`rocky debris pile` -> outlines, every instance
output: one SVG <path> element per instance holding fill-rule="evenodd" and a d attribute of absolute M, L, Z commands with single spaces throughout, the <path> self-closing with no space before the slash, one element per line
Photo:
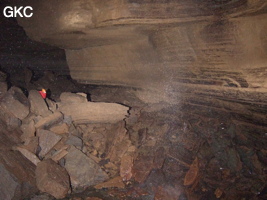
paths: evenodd
<path fill-rule="evenodd" d="M 86 94 L 80 93 L 62 93 L 60 97 L 61 102 L 55 102 L 49 99 L 44 100 L 36 90 L 30 90 L 27 98 L 20 89 L 16 87 L 12 87 L 7 91 L 6 87 L 1 87 L 0 110 L 0 120 L 10 132 L 8 133 L 14 142 L 12 144 L 12 152 L 20 153 L 29 161 L 35 170 L 36 184 L 39 190 L 49 194 L 58 199 L 63 198 L 72 191 L 77 192 L 82 191 L 90 186 L 94 186 L 99 189 L 105 187 L 115 187 L 124 188 L 124 181 L 128 180 L 132 177 L 127 166 L 132 166 L 133 159 L 130 160 L 131 164 L 126 163 L 125 159 L 135 151 L 135 147 L 132 145 L 126 132 L 124 120 L 128 114 L 129 108 L 120 104 L 88 102 Z M 16 130 L 17 135 L 11 136 L 13 130 Z M 12 194 L 9 198 L 3 199 L 13 199 Z"/>
<path fill-rule="evenodd" d="M 124 100 L 120 100 L 118 91 L 98 88 L 91 97 L 95 102 L 88 102 L 86 94 L 80 93 L 60 93 L 57 103 L 49 99 L 44 100 L 36 90 L 30 90 L 26 97 L 18 87 L 12 87 L 7 91 L 4 75 L 2 83 L 0 102 L 0 176 L 0 199 L 14 199 L 25 198 L 39 190 L 43 193 L 32 198 L 50 200 L 56 198 L 63 198 L 71 191 L 73 192 L 65 198 L 76 200 L 91 199 L 92 195 L 87 195 L 92 192 L 103 199 L 168 199 L 172 200 L 190 199 L 194 200 L 209 199 L 266 199 L 267 156 L 266 122 L 265 118 L 257 118 L 263 121 L 255 121 L 255 115 L 247 115 L 243 117 L 238 117 L 235 113 L 204 107 L 196 107 L 187 102 L 180 105 L 166 105 L 162 103 L 145 105 L 138 102 L 132 103 L 134 96 L 120 95 Z M 131 105 L 131 109 L 111 102 L 120 102 L 124 105 Z"/>

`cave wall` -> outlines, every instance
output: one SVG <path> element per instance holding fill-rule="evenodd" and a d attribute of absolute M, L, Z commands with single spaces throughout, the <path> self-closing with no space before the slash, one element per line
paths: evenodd
<path fill-rule="evenodd" d="M 84 0 L 78 1 L 68 0 L 63 3 L 59 0 L 52 3 L 44 1 L 33 1 L 29 0 L 24 3 L 34 6 L 34 16 L 30 18 L 17 18 L 18 22 L 22 25 L 29 37 L 35 40 L 64 48 L 72 78 L 84 83 L 115 85 L 154 89 L 164 91 L 171 90 L 173 84 L 179 83 L 247 88 L 266 88 L 267 39 L 266 35 L 267 25 L 267 3 L 263 1 L 226 1 L 222 2 L 214 1 L 138 1 L 122 0 L 104 1 Z"/>

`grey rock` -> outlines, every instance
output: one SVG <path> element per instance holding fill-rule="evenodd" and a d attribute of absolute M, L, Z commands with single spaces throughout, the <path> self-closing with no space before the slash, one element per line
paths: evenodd
<path fill-rule="evenodd" d="M 62 137 L 52 132 L 47 130 L 40 129 L 37 131 L 37 135 L 39 138 L 39 146 L 41 147 L 41 151 L 39 153 L 39 157 L 41 158 L 45 156 L 61 139 Z"/>
<path fill-rule="evenodd" d="M 12 87 L 12 88 L 8 90 L 8 91 L 3 97 L 0 104 L 2 109 L 7 112 L 10 113 L 11 113 L 17 118 L 21 120 L 25 118 L 29 113 L 29 109 L 30 105 L 28 100 L 21 90 L 22 89 L 20 89 L 16 87 Z"/>
<path fill-rule="evenodd" d="M 0 175 L 1 179 L 0 180 L 0 199 L 7 200 L 12 200 L 15 195 L 16 189 L 18 186 L 19 188 L 19 183 L 17 181 L 6 169 L 1 163 L 0 166 Z"/>
<path fill-rule="evenodd" d="M 68 172 L 69 173 L 72 187 L 74 190 L 83 188 L 98 184 L 99 183 L 103 182 L 109 178 L 107 174 L 103 171 L 97 163 L 90 158 L 74 147 L 72 146 L 69 151 L 65 158 L 66 162 L 65 167 Z"/>
<path fill-rule="evenodd" d="M 77 149 L 82 150 L 83 144 L 82 138 L 81 140 L 79 137 L 78 137 L 71 135 L 70 137 L 69 135 L 68 141 L 67 139 L 66 144 L 75 146 Z"/>

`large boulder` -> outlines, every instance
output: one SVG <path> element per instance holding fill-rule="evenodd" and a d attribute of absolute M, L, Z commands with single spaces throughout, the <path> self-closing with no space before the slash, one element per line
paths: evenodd
<path fill-rule="evenodd" d="M 65 169 L 52 160 L 48 159 L 38 163 L 36 170 L 36 179 L 38 188 L 40 191 L 48 193 L 58 199 L 60 198 L 64 198 L 67 194 L 70 189 L 69 175 Z"/>

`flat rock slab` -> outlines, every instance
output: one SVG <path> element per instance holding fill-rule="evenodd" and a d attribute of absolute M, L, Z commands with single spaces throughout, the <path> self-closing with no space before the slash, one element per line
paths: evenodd
<path fill-rule="evenodd" d="M 39 153 L 39 157 L 44 157 L 56 144 L 60 141 L 62 137 L 50 131 L 41 129 L 37 131 L 37 135 L 39 138 L 39 146 L 41 147 L 41 151 Z"/>
<path fill-rule="evenodd" d="M 46 117 L 41 119 L 35 124 L 35 128 L 38 129 L 47 129 L 54 125 L 55 124 L 56 124 L 62 121 L 63 120 L 63 116 L 62 113 L 58 112 L 56 112 Z"/>
<path fill-rule="evenodd" d="M 8 90 L 8 91 L 3 97 L 0 104 L 2 109 L 7 112 L 10 113 L 12 113 L 15 117 L 20 119 L 21 120 L 25 118 L 29 113 L 30 111 L 29 109 L 30 105 L 28 100 L 21 90 L 22 89 L 20 89 L 16 87 L 13 87 Z"/>
<path fill-rule="evenodd" d="M 44 100 L 41 96 L 37 90 L 32 90 L 28 92 L 30 93 L 29 94 L 28 98 L 31 106 L 30 107 L 31 112 L 37 115 L 40 115 L 44 117 L 48 115 L 51 113 L 48 109 L 48 108 Z"/>
<path fill-rule="evenodd" d="M 35 173 L 36 171 L 36 178 L 37 186 L 40 191 L 48 193 L 58 199 L 60 198 L 64 198 L 67 194 L 70 189 L 69 175 L 65 169 L 50 159 L 42 161 L 38 164 Z"/>
<path fill-rule="evenodd" d="M 60 98 L 61 102 L 66 103 L 83 103 L 87 102 L 87 100 L 86 96 L 79 94 L 67 92 L 63 92 L 62 94 L 61 92 Z"/>
<path fill-rule="evenodd" d="M 28 150 L 20 147 L 16 147 L 16 151 L 17 150 L 25 157 L 35 165 L 37 165 L 40 161 L 38 157 L 34 154 Z"/>
<path fill-rule="evenodd" d="M 107 181 L 108 182 L 101 183 L 95 186 L 94 188 L 98 189 L 107 188 L 123 188 L 121 189 L 125 188 L 125 184 L 124 184 L 122 179 L 119 175 L 118 177 L 116 177 Z"/>
<path fill-rule="evenodd" d="M 51 131 L 57 134 L 64 134 L 69 132 L 69 128 L 67 124 L 65 123 L 61 123 L 63 124 L 58 124 L 50 128 L 50 132 Z"/>
<path fill-rule="evenodd" d="M 109 178 L 107 174 L 100 167 L 97 163 L 90 158 L 74 147 L 72 146 L 69 151 L 69 152 L 65 157 L 66 160 L 65 167 L 68 172 L 70 176 L 71 184 L 73 189 L 79 189 L 87 187 L 98 184 L 102 182 L 103 182 Z"/>
<path fill-rule="evenodd" d="M 124 119 L 128 114 L 128 112 L 129 108 L 125 106 L 119 104 L 113 103 L 108 103 L 86 102 L 84 103 L 66 103 L 60 104 L 59 109 L 64 115 L 68 115 L 72 117 L 73 121 L 77 124 L 90 123 L 115 123 Z"/>

